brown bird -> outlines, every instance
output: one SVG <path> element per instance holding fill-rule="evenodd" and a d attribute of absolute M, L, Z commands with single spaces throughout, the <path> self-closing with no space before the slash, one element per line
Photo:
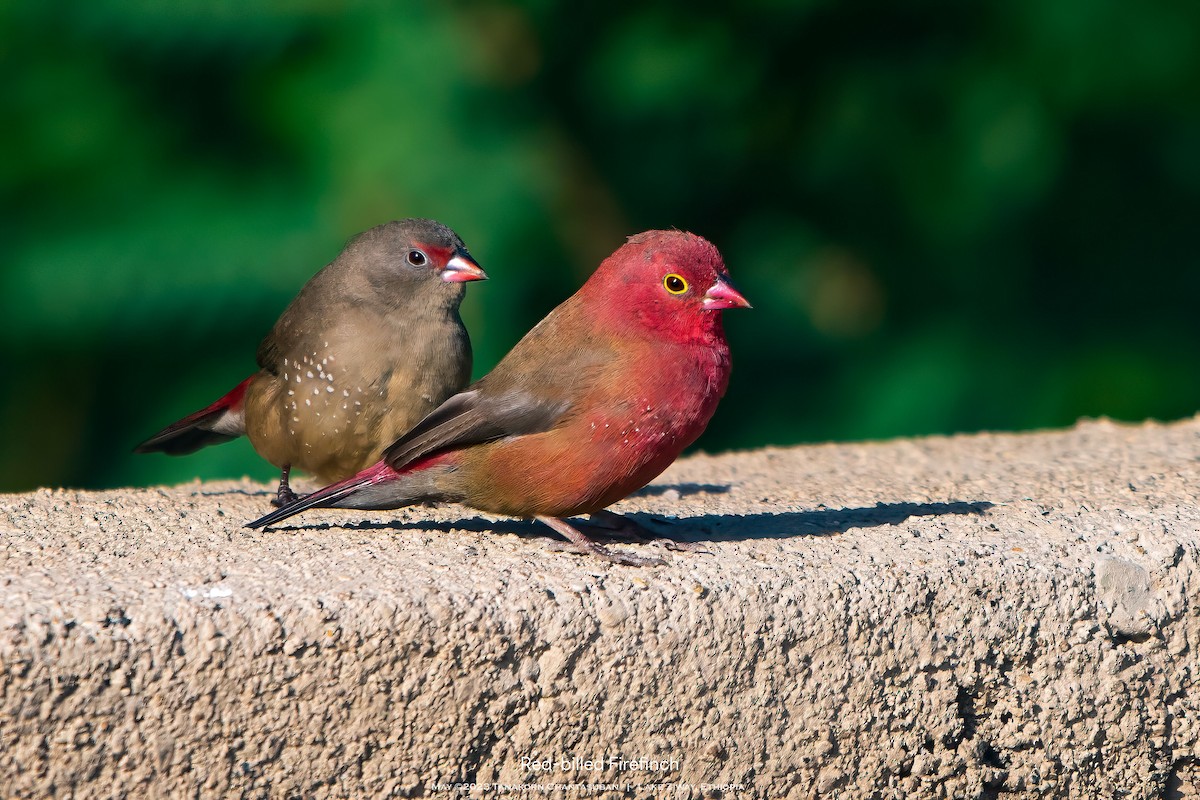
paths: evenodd
<path fill-rule="evenodd" d="M 441 223 L 423 219 L 410 219 L 379 225 L 355 237 L 335 260 L 316 274 L 300 291 L 257 349 L 258 371 L 213 404 L 173 424 L 136 447 L 135 452 L 163 452 L 178 456 L 246 434 L 258 454 L 282 470 L 276 505 L 295 501 L 289 482 L 290 469 L 300 468 L 325 483 L 347 478 L 380 459 L 381 451 L 469 381 L 472 362 L 470 340 L 458 313 L 466 282 L 487 278 L 456 233 Z"/>

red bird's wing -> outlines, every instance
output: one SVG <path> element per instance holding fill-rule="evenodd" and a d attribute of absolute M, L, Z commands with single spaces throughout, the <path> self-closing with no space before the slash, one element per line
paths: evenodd
<path fill-rule="evenodd" d="M 477 388 L 452 396 L 383 452 L 383 460 L 393 469 L 398 471 L 418 460 L 438 452 L 480 444 L 511 436 L 526 435 L 549 430 L 563 415 L 570 404 L 566 400 L 551 401 L 517 389 L 491 393 Z"/>

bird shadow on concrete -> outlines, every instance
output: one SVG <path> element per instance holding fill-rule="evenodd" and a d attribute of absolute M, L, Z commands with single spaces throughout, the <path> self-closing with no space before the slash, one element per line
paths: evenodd
<path fill-rule="evenodd" d="M 710 514 L 691 517 L 665 518 L 651 514 L 638 513 L 627 515 L 655 532 L 662 532 L 665 538 L 677 538 L 684 541 L 711 542 L 790 538 L 800 536 L 826 536 L 843 533 L 854 528 L 868 528 L 900 524 L 914 517 L 933 517 L 945 515 L 984 514 L 993 503 L 956 501 L 927 503 L 880 503 L 870 507 L 808 510 L 804 511 L 740 515 Z"/>
<path fill-rule="evenodd" d="M 853 528 L 868 528 L 900 524 L 914 517 L 933 517 L 945 515 L 985 514 L 994 504 L 984 501 L 970 502 L 957 501 L 925 503 L 882 503 L 867 507 L 737 515 L 708 514 L 686 517 L 669 517 L 639 511 L 623 515 L 647 530 L 653 537 L 688 542 L 717 542 L 777 539 L 801 536 L 826 536 L 842 533 Z M 379 522 L 367 520 L 351 522 L 338 526 L 353 530 L 387 530 L 460 531 L 517 535 L 526 538 L 543 538 L 550 532 L 546 527 L 533 521 L 514 519 L 491 520 L 478 515 L 450 521 Z"/>

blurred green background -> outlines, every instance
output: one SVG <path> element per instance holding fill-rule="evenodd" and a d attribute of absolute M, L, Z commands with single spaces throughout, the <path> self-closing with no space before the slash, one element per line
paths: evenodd
<path fill-rule="evenodd" d="M 1200 258 L 1200 3 L 1101 0 L 757 1 L 737 3 L 457 3 L 11 0 L 0 6 L 0 318 L 6 350 L 0 373 L 0 491 L 51 485 L 103 487 L 225 476 L 275 477 L 244 440 L 178 459 L 130 453 L 140 439 L 216 398 L 253 370 L 255 347 L 296 290 L 356 232 L 393 218 L 430 215 L 456 228 L 493 279 L 470 287 L 464 309 L 481 375 L 539 318 L 574 289 L 630 232 L 674 225 L 714 240 L 755 310 L 726 314 L 736 364 L 730 391 L 699 446 L 709 451 L 820 440 L 1067 425 L 1082 415 L 1176 418 L 1200 408 Z"/>

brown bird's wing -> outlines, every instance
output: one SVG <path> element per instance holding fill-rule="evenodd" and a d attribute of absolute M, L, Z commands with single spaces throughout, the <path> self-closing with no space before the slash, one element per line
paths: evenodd
<path fill-rule="evenodd" d="M 494 393 L 472 389 L 452 396 L 383 452 L 383 459 L 389 466 L 398 471 L 420 459 L 440 451 L 480 444 L 511 436 L 532 434 L 548 430 L 560 419 L 570 405 L 566 400 L 550 401 L 517 389 Z"/>

